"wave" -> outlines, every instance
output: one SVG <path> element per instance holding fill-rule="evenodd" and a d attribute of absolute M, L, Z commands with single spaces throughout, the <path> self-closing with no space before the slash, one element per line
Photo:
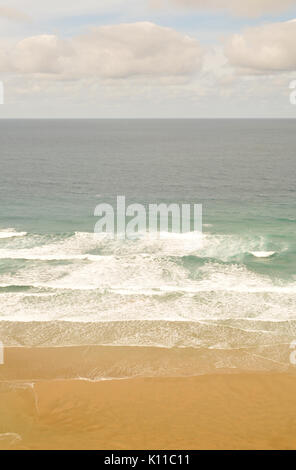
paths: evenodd
<path fill-rule="evenodd" d="M 277 253 L 274 251 L 261 251 L 257 252 L 250 252 L 254 257 L 259 258 L 268 258 L 273 256 Z"/>
<path fill-rule="evenodd" d="M 99 261 L 105 258 L 108 258 L 109 256 L 96 255 L 86 254 L 79 255 L 71 254 L 73 255 L 59 254 L 45 255 L 24 253 L 20 251 L 19 252 L 6 250 L 0 251 L 0 259 L 17 259 L 21 260 L 44 261 L 73 261 L 78 260 Z"/>
<path fill-rule="evenodd" d="M 108 255 L 125 256 L 134 254 L 181 257 L 191 255 L 203 258 L 209 258 L 227 262 L 237 257 L 241 259 L 244 255 L 250 253 L 258 257 L 276 252 L 280 254 L 289 248 L 283 242 L 275 247 L 271 245 L 268 239 L 261 236 L 245 236 L 190 232 L 182 234 L 163 232 L 156 234 L 143 234 L 134 240 L 120 240 L 106 234 L 100 234 L 77 232 L 69 236 L 69 235 L 57 237 L 54 241 L 50 236 L 46 244 L 44 237 L 31 236 L 31 240 L 34 245 L 27 248 L 30 236 L 25 237 L 25 246 L 19 243 L 15 246 L 0 249 L 0 259 L 6 258 L 48 261 L 55 260 L 87 259 L 93 261 L 99 260 L 96 255 Z M 11 232 L 16 233 L 24 235 L 25 233 Z"/>
<path fill-rule="evenodd" d="M 27 235 L 27 232 L 18 232 L 14 229 L 13 228 L 9 228 L 9 229 L 0 230 L 0 239 L 5 239 L 19 237 L 23 237 Z"/>
<path fill-rule="evenodd" d="M 123 287 L 118 285 L 106 287 L 94 286 L 90 286 L 75 284 L 69 287 L 68 282 L 64 283 L 56 283 L 15 284 L 10 284 L 0 283 L 0 289 L 15 291 L 19 290 L 42 289 L 51 290 L 53 293 L 30 293 L 26 295 L 44 296 L 57 295 L 59 291 L 78 291 L 95 291 L 99 294 L 103 294 L 112 293 L 124 296 L 163 296 L 166 294 L 191 294 L 192 297 L 196 294 L 205 294 L 209 292 L 219 292 L 243 294 L 243 293 L 258 294 L 279 294 L 296 295 L 296 284 L 291 284 L 287 286 L 268 285 L 255 287 L 241 286 L 241 285 L 230 287 L 226 285 L 219 285 L 203 283 L 199 285 L 186 286 L 168 285 L 156 286 L 149 288 L 138 286 L 129 286 Z"/>
<path fill-rule="evenodd" d="M 267 263 L 252 261 L 250 254 L 270 255 L 270 264 L 281 256 L 272 257 L 268 239 L 261 237 L 215 234 L 175 234 L 161 233 L 162 240 L 144 235 L 137 240 L 115 240 L 110 236 L 85 233 L 72 233 L 46 237 L 35 235 L 11 240 L 6 248 L 0 249 L 0 258 L 21 261 L 1 262 L 0 287 L 1 306 L 0 311 L 1 320 L 14 321 L 71 321 L 75 322 L 146 321 L 185 321 L 189 322 L 240 318 L 277 321 L 295 319 L 296 303 L 296 283 L 294 279 L 288 281 L 272 278 L 263 270 Z M 282 253 L 287 247 L 279 244 L 272 252 Z"/>
<path fill-rule="evenodd" d="M 0 278 L 0 286 L 4 287 L 15 286 L 32 286 L 38 288 L 63 290 L 112 290 L 122 294 L 143 295 L 156 295 L 164 292 L 193 294 L 197 293 L 217 291 L 228 292 L 272 293 L 292 294 L 296 293 L 296 282 L 283 282 L 251 270 L 242 264 L 234 263 L 221 263 L 207 259 L 200 263 L 194 263 L 190 260 L 152 254 L 137 254 L 131 255 L 74 255 L 58 258 L 54 255 L 41 258 L 34 255 L 29 259 L 37 261 L 34 263 L 22 264 L 15 273 L 15 266 L 12 273 L 2 274 Z M 71 260 L 71 264 L 55 263 L 44 264 L 37 262 L 41 259 L 52 260 Z"/>
<path fill-rule="evenodd" d="M 0 249 L 0 258 L 33 261 L 27 264 L 22 263 L 12 267 L 13 271 L 3 272 L 0 278 L 0 287 L 21 286 L 61 290 L 85 290 L 112 291 L 122 295 L 159 295 L 167 293 L 176 293 L 192 295 L 205 292 L 268 293 L 295 294 L 296 286 L 294 282 L 283 284 L 248 269 L 245 265 L 234 258 L 234 254 L 251 253 L 255 257 L 272 257 L 276 251 L 253 251 L 250 246 L 260 248 L 269 243 L 262 237 L 256 238 L 228 235 L 198 234 L 194 233 L 184 234 L 175 234 L 161 233 L 162 239 L 157 239 L 146 235 L 137 241 L 125 240 L 115 240 L 106 234 L 75 233 L 71 236 L 61 237 L 42 245 L 27 249 L 19 248 Z M 187 259 L 188 253 L 195 258 Z M 40 261 L 57 263 L 39 263 Z M 58 263 L 66 260 L 70 263 Z M 284 250 L 283 245 L 278 251 Z M 198 262 L 192 264 L 192 259 Z"/>
<path fill-rule="evenodd" d="M 151 261 L 141 269 L 140 263 L 133 278 L 127 279 L 128 270 L 120 272 L 116 269 L 108 268 L 102 271 L 101 277 L 105 277 L 104 282 L 98 278 L 93 270 L 87 270 L 94 265 L 80 267 L 59 279 L 42 282 L 38 278 L 45 274 L 40 268 L 35 271 L 35 282 L 27 279 L 25 273 L 19 283 L 1 283 L 1 306 L 0 310 L 1 320 L 14 321 L 40 321 L 44 322 L 53 321 L 88 322 L 136 321 L 140 323 L 146 321 L 196 322 L 229 320 L 233 322 L 238 319 L 275 322 L 284 321 L 293 321 L 296 317 L 296 282 L 286 285 L 276 284 L 269 279 L 237 266 L 217 266 L 209 264 L 200 269 L 200 278 L 196 280 L 189 279 L 182 270 L 174 273 L 172 269 L 179 269 L 174 265 L 169 270 L 171 275 L 175 275 L 175 279 L 169 282 L 166 275 L 156 269 Z M 48 276 L 54 274 L 49 269 Z M 59 266 L 54 267 L 59 270 Z"/>

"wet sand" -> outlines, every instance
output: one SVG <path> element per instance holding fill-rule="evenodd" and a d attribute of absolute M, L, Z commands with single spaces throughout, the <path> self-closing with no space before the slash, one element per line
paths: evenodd
<path fill-rule="evenodd" d="M 224 373 L 203 375 L 195 377 L 143 377 L 98 381 L 82 380 L 49 376 L 44 366 L 48 352 L 44 351 L 19 349 L 8 352 L 6 365 L 0 367 L 0 449 L 214 449 L 296 449 L 296 375 L 286 372 L 234 373 L 225 369 Z M 25 377 L 33 366 L 26 359 L 35 357 L 34 373 L 26 381 Z M 37 374 L 36 364 L 40 361 L 40 367 Z M 62 362 L 59 371 L 66 368 Z M 68 348 L 64 355 L 71 354 Z M 20 359 L 21 354 L 24 358 L 22 365 Z"/>

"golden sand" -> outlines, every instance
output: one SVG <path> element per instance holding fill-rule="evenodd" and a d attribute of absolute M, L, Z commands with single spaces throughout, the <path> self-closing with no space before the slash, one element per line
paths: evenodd
<path fill-rule="evenodd" d="M 48 356 L 49 370 L 53 369 L 49 352 L 45 350 L 10 350 L 5 365 L 0 367 L 0 449 L 218 449 L 296 449 L 296 376 L 289 373 L 228 373 L 205 375 L 194 377 L 162 377 L 121 379 L 101 381 L 53 378 L 44 367 Z M 24 361 L 29 358 L 35 357 L 34 367 Z M 67 356 L 71 352 L 69 348 L 58 353 Z M 28 375 L 34 369 L 27 381 L 20 375 Z M 40 361 L 40 367 L 37 374 L 36 364 Z M 62 362 L 60 366 L 66 372 Z"/>

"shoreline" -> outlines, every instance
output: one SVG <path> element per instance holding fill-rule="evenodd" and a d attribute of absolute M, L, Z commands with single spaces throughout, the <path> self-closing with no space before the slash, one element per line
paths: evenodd
<path fill-rule="evenodd" d="M 85 378 L 93 381 L 103 379 L 124 379 L 140 377 L 196 377 L 214 374 L 286 373 L 295 374 L 296 368 L 290 362 L 291 350 L 288 343 L 261 347 L 253 347 L 237 349 L 177 348 L 167 348 L 143 346 L 78 346 L 28 347 L 4 347 L 4 364 L 0 366 L 0 381 L 26 381 L 33 382 L 41 380 L 70 379 Z"/>

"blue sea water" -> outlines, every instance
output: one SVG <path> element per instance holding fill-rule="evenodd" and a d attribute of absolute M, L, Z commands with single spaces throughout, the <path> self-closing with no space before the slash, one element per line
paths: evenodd
<path fill-rule="evenodd" d="M 7 345 L 50 346 L 89 344 L 121 346 L 188 348 L 231 351 L 239 349 L 264 357 L 264 367 L 269 368 L 275 363 L 288 364 L 289 343 L 296 337 L 296 250 L 295 241 L 296 213 L 295 209 L 296 145 L 295 120 L 1 120 L 0 125 L 0 194 L 1 200 L 0 239 L 0 336 Z M 159 241 L 144 236 L 136 240 L 115 240 L 105 236 L 94 236 L 94 209 L 100 202 L 115 203 L 117 195 L 125 195 L 129 203 L 196 203 L 203 205 L 203 234 L 164 234 Z M 248 367 L 255 368 L 254 354 Z"/>

